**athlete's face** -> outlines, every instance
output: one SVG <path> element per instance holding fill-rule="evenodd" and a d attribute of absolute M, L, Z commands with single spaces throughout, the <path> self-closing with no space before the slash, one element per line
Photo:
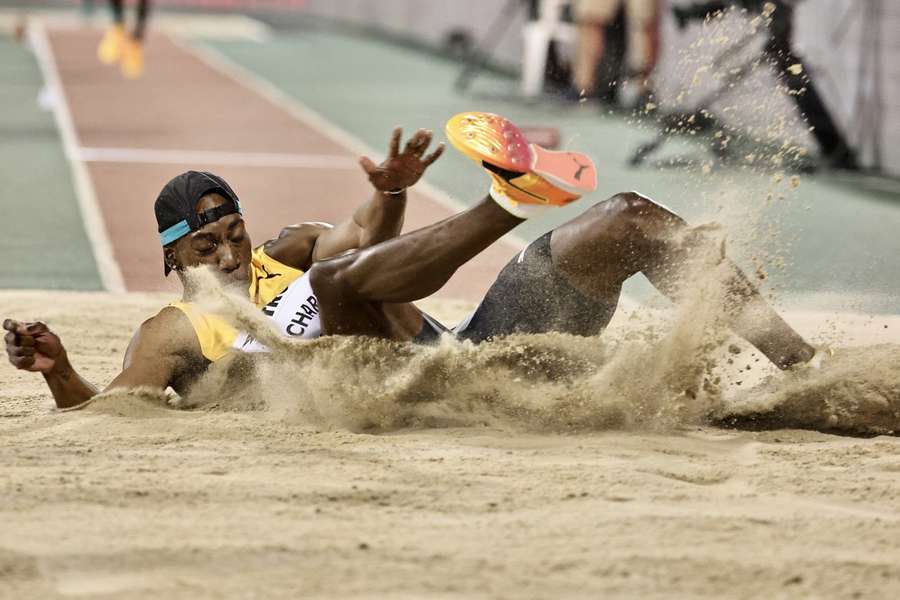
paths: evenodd
<path fill-rule="evenodd" d="M 225 285 L 247 285 L 249 281 L 249 269 L 252 249 L 249 237 L 245 230 L 245 224 L 240 214 L 234 213 L 223 217 L 180 239 L 172 245 L 168 259 L 179 269 L 203 265 L 208 265 L 220 274 Z M 225 198 L 212 192 L 202 198 L 195 207 L 198 213 L 214 208 L 227 202 Z"/>

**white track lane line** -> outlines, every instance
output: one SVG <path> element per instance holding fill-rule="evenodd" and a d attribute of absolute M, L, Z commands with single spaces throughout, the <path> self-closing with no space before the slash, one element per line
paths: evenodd
<path fill-rule="evenodd" d="M 83 147 L 78 149 L 78 158 L 83 162 L 170 164 L 200 164 L 226 166 L 255 167 L 274 167 L 335 170 L 340 169 L 350 169 L 355 170 L 360 168 L 355 160 L 348 156 L 307 154 L 238 152 L 150 149 L 140 148 L 109 148 Z"/>
<path fill-rule="evenodd" d="M 273 84 L 228 58 L 219 52 L 207 46 L 189 44 L 172 36 L 171 41 L 215 70 L 225 75 L 240 85 L 258 94 L 286 111 L 307 126 L 357 155 L 366 155 L 377 161 L 385 154 L 372 148 L 363 141 L 337 126 L 323 116 L 295 98 L 290 96 Z M 445 192 L 423 180 L 416 184 L 416 189 L 434 201 L 455 213 L 468 209 L 468 206 L 454 199 Z M 506 234 L 499 240 L 519 251 L 529 243 L 515 234 Z"/>
<path fill-rule="evenodd" d="M 109 292 L 122 292 L 126 291 L 120 268 L 116 262 L 101 211 L 98 204 L 94 187 L 84 162 L 78 158 L 78 150 L 80 146 L 65 93 L 59 77 L 58 68 L 49 43 L 45 26 L 33 19 L 28 28 L 29 41 L 34 51 L 46 85 L 53 99 L 53 112 L 70 168 L 81 214 L 103 286 Z"/>

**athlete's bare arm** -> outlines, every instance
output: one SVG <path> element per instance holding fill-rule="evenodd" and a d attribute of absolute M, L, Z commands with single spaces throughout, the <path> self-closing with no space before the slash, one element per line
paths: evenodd
<path fill-rule="evenodd" d="M 382 164 L 376 165 L 369 157 L 360 157 L 360 164 L 375 189 L 373 196 L 356 210 L 351 219 L 334 226 L 323 223 L 304 223 L 284 228 L 278 238 L 265 244 L 267 254 L 285 264 L 307 271 L 313 262 L 341 254 L 349 250 L 368 247 L 397 236 L 402 228 L 406 204 L 406 189 L 417 182 L 428 167 L 438 159 L 444 150 L 442 143 L 430 154 L 425 154 L 432 140 L 432 132 L 424 130 L 417 131 L 400 152 L 402 129 L 396 128 L 392 133 L 388 156 Z"/>
<path fill-rule="evenodd" d="M 125 354 L 122 372 L 104 389 L 146 387 L 163 390 L 170 386 L 177 390 L 193 374 L 203 367 L 203 359 L 199 344 L 185 316 L 178 310 L 167 307 L 154 317 L 143 323 L 133 337 Z M 7 354 L 10 362 L 20 370 L 42 373 L 59 408 L 66 409 L 81 406 L 101 391 L 79 374 L 70 363 L 66 349 L 57 335 L 42 322 L 24 323 L 8 319 L 3 322 Z"/>

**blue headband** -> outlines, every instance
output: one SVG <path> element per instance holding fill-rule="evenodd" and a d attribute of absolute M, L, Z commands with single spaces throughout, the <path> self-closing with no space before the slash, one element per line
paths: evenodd
<path fill-rule="evenodd" d="M 199 229 L 209 223 L 214 222 L 227 215 L 236 213 L 242 214 L 239 202 L 235 198 L 232 202 L 227 203 L 212 208 L 197 214 L 197 226 L 195 230 Z M 159 234 L 162 246 L 166 246 L 191 233 L 192 229 L 187 220 L 181 220 L 163 231 Z"/>

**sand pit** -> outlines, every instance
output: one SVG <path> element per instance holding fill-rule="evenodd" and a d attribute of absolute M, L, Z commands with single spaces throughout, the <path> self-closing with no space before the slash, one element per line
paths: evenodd
<path fill-rule="evenodd" d="M 53 413 L 41 379 L 3 367 L 0 378 L 0 491 L 0 595 L 10 598 L 429 597 L 503 598 L 616 597 L 890 598 L 900 593 L 900 439 L 891 435 L 856 437 L 796 429 L 749 431 L 716 427 L 690 411 L 621 411 L 586 394 L 544 406 L 533 396 L 516 403 L 468 380 L 468 395 L 431 390 L 440 397 L 372 400 L 363 413 L 327 412 L 320 397 L 314 409 L 294 410 L 286 399 L 264 407 L 210 405 L 191 411 L 167 409 L 156 394 L 117 395 L 74 413 Z M 771 372 L 744 349 L 722 373 L 730 414 L 744 414 L 753 402 L 773 419 L 811 427 L 891 427 L 899 417 L 896 370 L 876 374 L 892 365 L 873 363 L 871 384 L 851 387 L 882 410 L 853 410 L 829 376 L 850 385 L 860 373 L 859 361 L 897 358 L 900 318 L 790 314 L 789 320 L 814 340 L 832 335 L 853 346 L 819 384 L 762 382 Z M 161 296 L 6 291 L 0 298 L 1 313 L 46 318 L 67 342 L 74 364 L 93 381 L 109 381 L 135 326 L 166 300 Z M 447 348 L 458 362 L 419 359 L 421 368 L 454 369 L 461 360 L 480 360 L 495 378 L 514 352 L 508 348 L 488 359 Z M 444 302 L 427 307 L 450 322 L 468 307 Z M 526 389 L 551 390 L 511 378 L 504 383 L 522 397 Z M 585 348 L 571 347 L 549 355 L 594 358 Z M 372 381 L 371 394 L 384 393 L 389 383 Z M 631 323 L 625 310 L 609 330 Z M 803 424 L 790 409 L 814 416 Z M 607 420 L 587 417 L 606 409 Z"/>

